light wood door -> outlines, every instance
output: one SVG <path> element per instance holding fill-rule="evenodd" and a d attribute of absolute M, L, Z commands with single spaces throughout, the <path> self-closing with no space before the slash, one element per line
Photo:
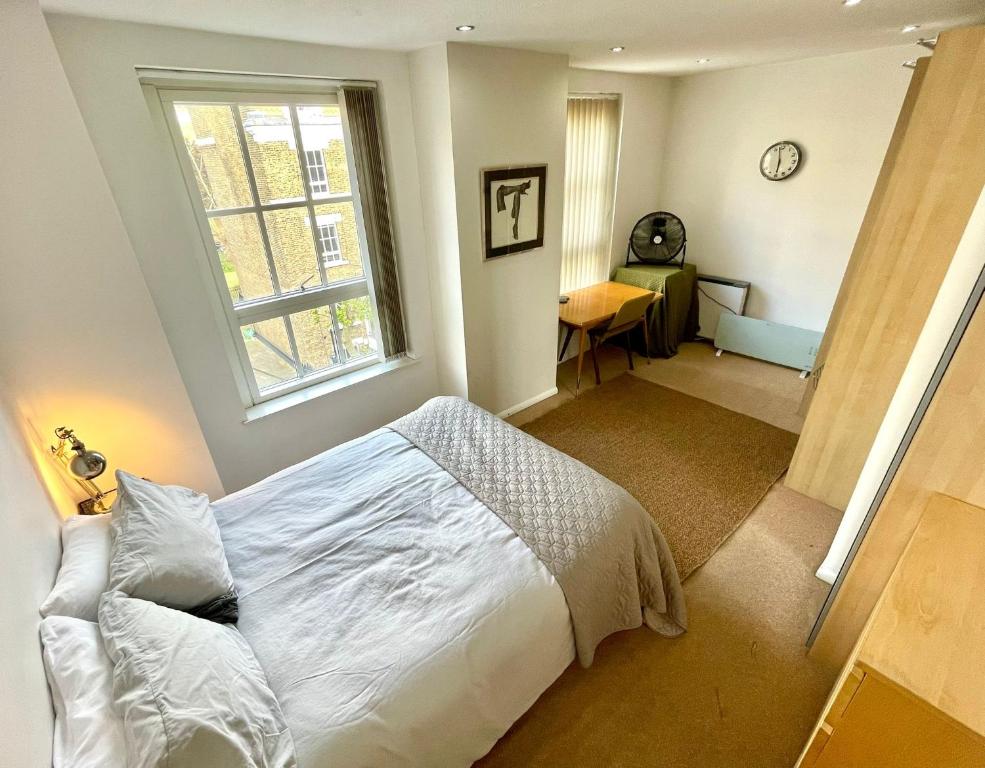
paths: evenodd
<path fill-rule="evenodd" d="M 884 189 L 872 198 L 848 278 L 843 287 L 833 335 L 825 352 L 824 365 L 786 481 L 789 487 L 844 510 L 876 434 L 985 181 L 985 26 L 943 32 L 912 105 L 912 113 L 900 139 L 897 157 L 888 169 Z"/>

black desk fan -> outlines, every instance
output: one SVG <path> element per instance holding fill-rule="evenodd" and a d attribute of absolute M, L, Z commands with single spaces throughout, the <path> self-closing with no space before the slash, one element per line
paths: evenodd
<path fill-rule="evenodd" d="M 626 266 L 631 266 L 630 256 L 634 255 L 637 261 L 647 264 L 672 264 L 680 256 L 679 266 L 683 267 L 686 254 L 686 232 L 682 220 L 673 213 L 659 211 L 646 214 L 634 226 L 628 241 L 626 261 Z"/>

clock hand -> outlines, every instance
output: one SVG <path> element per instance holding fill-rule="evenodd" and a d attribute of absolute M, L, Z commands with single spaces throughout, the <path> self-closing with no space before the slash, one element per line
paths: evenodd
<path fill-rule="evenodd" d="M 778 147 L 777 151 L 777 155 L 775 172 L 778 176 L 779 172 L 780 164 L 782 149 Z"/>

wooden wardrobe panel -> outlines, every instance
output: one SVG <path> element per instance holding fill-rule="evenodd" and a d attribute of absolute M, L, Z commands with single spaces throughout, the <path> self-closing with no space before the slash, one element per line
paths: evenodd
<path fill-rule="evenodd" d="M 870 674 L 866 677 L 842 719 L 822 748 L 813 768 L 981 768 L 985 759 L 985 745 L 970 734 L 906 693 Z M 808 768 L 807 755 L 802 765 Z"/>
<path fill-rule="evenodd" d="M 789 487 L 844 510 L 882 420 L 985 181 L 985 26 L 943 32 L 916 97 L 882 194 L 873 197 L 838 315 L 819 381 L 786 481 Z"/>
<path fill-rule="evenodd" d="M 980 599 L 985 585 L 985 509 L 948 496 L 933 493 L 892 575 L 845 666 L 797 763 L 797 768 L 890 768 L 957 768 L 985 766 L 985 668 L 980 661 L 985 642 L 985 603 Z"/>
<path fill-rule="evenodd" d="M 876 669 L 882 677 L 909 692 L 974 733 L 985 735 L 985 666 L 980 661 L 985 648 L 985 601 L 981 600 L 985 582 L 985 509 L 947 496 L 935 495 L 926 509 L 893 576 L 889 591 L 870 621 L 856 663 L 864 668 Z"/>
<path fill-rule="evenodd" d="M 811 650 L 811 656 L 838 665 L 847 658 L 912 535 L 931 496 L 940 493 L 980 507 L 985 507 L 985 342 L 985 306 L 980 304 L 971 321 L 885 498 L 875 516 Z"/>
<path fill-rule="evenodd" d="M 876 222 L 876 214 L 880 207 L 899 155 L 899 150 L 909 124 L 913 109 L 930 61 L 930 56 L 918 59 L 878 176 L 851 256 L 844 275 L 816 357 L 815 365 L 798 411 L 802 415 L 806 416 L 822 375 L 829 348 L 850 293 L 850 289 L 855 283 L 860 261 Z"/>

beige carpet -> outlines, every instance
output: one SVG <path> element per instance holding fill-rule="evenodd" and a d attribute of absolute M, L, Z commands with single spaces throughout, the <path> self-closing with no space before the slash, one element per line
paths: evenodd
<path fill-rule="evenodd" d="M 840 513 L 778 484 L 710 561 L 684 584 L 690 615 L 689 632 L 672 641 L 643 629 L 616 634 L 601 644 L 594 665 L 586 670 L 573 664 L 477 766 L 499 768 L 790 768 L 807 738 L 837 674 L 806 658 L 804 642 L 828 588 L 812 576 L 836 530 Z"/>
<path fill-rule="evenodd" d="M 601 645 L 594 666 L 586 671 L 573 664 L 477 766 L 495 768 L 791 768 L 820 711 L 838 671 L 822 668 L 807 657 L 804 643 L 828 588 L 813 576 L 841 519 L 838 511 L 777 484 L 713 557 L 684 583 L 691 621 L 687 635 L 675 640 L 662 639 L 643 629 L 614 635 Z M 672 387 L 791 430 L 800 429 L 796 412 L 803 385 L 793 371 L 737 356 L 716 357 L 708 344 L 685 344 L 676 358 L 637 365 L 636 375 Z M 509 422 L 523 426 L 574 397 L 573 360 L 558 367 L 559 395 L 509 417 Z M 603 350 L 601 364 L 604 383 L 625 373 L 625 356 L 618 350 Z M 594 387 L 590 372 L 582 392 Z"/>
<path fill-rule="evenodd" d="M 681 345 L 676 356 L 668 359 L 655 358 L 649 363 L 637 356 L 634 375 L 654 383 L 662 385 L 756 418 L 788 431 L 800 433 L 804 419 L 798 412 L 808 382 L 799 378 L 799 372 L 763 361 L 728 353 L 716 358 L 714 346 L 705 342 L 686 342 Z M 530 421 L 575 396 L 576 361 L 572 358 L 557 367 L 557 394 L 506 419 L 517 426 Z M 625 374 L 627 367 L 625 351 L 615 346 L 604 345 L 599 354 L 599 363 L 603 382 Z M 595 386 L 590 357 L 585 362 L 581 391 L 585 392 Z"/>
<path fill-rule="evenodd" d="M 799 371 L 727 352 L 716 358 L 714 346 L 708 342 L 689 342 L 681 345 L 677 356 L 667 359 L 653 359 L 650 365 L 637 363 L 636 374 L 650 381 L 751 416 L 791 432 L 801 433 L 804 418 L 798 413 L 808 382 L 800 378 Z M 615 358 L 617 350 L 608 350 L 610 359 Z"/>
<path fill-rule="evenodd" d="M 671 547 L 681 578 L 685 578 L 709 558 L 747 516 L 787 468 L 797 440 L 797 436 L 753 418 L 630 375 L 623 375 L 572 399 L 522 427 L 527 432 L 588 465 L 628 490 L 656 520 Z"/>

